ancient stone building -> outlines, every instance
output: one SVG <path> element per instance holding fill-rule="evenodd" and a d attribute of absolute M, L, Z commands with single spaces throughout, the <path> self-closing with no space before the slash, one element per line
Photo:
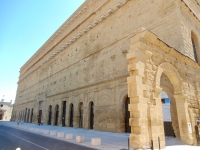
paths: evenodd
<path fill-rule="evenodd" d="M 162 103 L 160 93 L 164 90 L 169 97 L 172 127 L 175 136 L 187 144 L 196 145 L 196 140 L 195 131 L 196 119 L 200 117 L 200 81 L 199 77 L 200 69 L 200 48 L 199 44 L 200 32 L 200 6 L 198 0 L 86 0 L 72 15 L 21 68 L 16 99 L 12 116 L 12 120 L 22 119 L 28 122 L 36 123 L 42 119 L 45 124 L 114 132 L 131 132 L 130 137 L 131 147 L 138 148 L 150 148 L 152 139 L 155 147 L 158 147 L 158 136 L 161 141 L 161 147 L 165 147 L 165 136 L 162 111 Z"/>
<path fill-rule="evenodd" d="M 5 102 L 3 98 L 0 102 L 0 120 L 5 121 L 10 121 L 11 120 L 11 116 L 13 107 L 12 100 L 9 102 Z"/>

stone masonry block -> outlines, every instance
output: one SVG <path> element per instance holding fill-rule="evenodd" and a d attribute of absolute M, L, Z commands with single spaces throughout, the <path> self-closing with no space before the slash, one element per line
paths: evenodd
<path fill-rule="evenodd" d="M 143 109 L 145 113 L 148 106 L 145 104 L 129 104 L 128 106 L 128 110 L 131 111 L 143 111 Z"/>
<path fill-rule="evenodd" d="M 148 126 L 148 120 L 145 118 L 129 118 L 129 125 L 132 126 Z"/>

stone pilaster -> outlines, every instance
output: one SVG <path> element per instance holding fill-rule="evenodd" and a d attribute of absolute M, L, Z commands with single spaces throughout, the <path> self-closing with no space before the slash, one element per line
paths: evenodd
<path fill-rule="evenodd" d="M 180 133 L 180 137 L 182 141 L 188 144 L 193 144 L 193 140 L 192 133 L 189 133 L 188 128 L 188 123 L 191 123 L 188 112 L 188 107 L 187 100 L 186 102 L 187 97 L 181 94 L 179 95 L 174 95 L 174 97 L 176 101 L 177 107 L 177 111 L 179 126 Z"/>
<path fill-rule="evenodd" d="M 131 76 L 127 78 L 128 86 L 128 95 L 130 98 L 130 102 L 129 106 L 130 116 L 129 123 L 131 127 L 130 142 L 130 146 L 138 149 L 150 147 L 150 141 L 149 137 L 147 111 L 148 113 L 148 107 L 146 99 L 143 97 L 145 88 L 143 81 L 145 66 L 144 61 L 145 63 L 145 54 L 143 50 L 139 48 L 141 43 L 134 38 L 131 39 L 131 44 L 129 53 L 127 54 L 127 58 L 129 61 L 128 70 Z"/>

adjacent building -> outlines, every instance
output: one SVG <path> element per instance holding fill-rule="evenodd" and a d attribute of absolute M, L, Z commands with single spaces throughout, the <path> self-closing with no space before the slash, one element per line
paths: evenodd
<path fill-rule="evenodd" d="M 165 147 L 165 133 L 162 107 L 161 92 L 165 90 L 170 100 L 171 127 L 175 137 L 188 144 L 194 145 L 197 144 L 195 132 L 196 119 L 200 117 L 200 45 L 200 6 L 198 0 L 86 0 L 72 15 L 41 47 L 20 69 L 20 73 L 16 98 L 13 109 L 12 120 L 23 120 L 26 122 L 37 123 L 43 120 L 45 124 L 97 130 L 115 132 L 130 132 L 130 146 L 136 148 L 150 148 L 152 139 L 154 142 L 154 147 L 158 147 L 158 136 L 161 141 L 161 148 Z"/>
<path fill-rule="evenodd" d="M 10 121 L 11 120 L 11 116 L 13 107 L 12 100 L 9 102 L 5 102 L 3 98 L 0 102 L 0 120 L 3 121 Z"/>

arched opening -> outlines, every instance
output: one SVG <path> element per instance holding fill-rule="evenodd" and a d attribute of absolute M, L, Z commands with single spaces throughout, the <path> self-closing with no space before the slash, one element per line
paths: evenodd
<path fill-rule="evenodd" d="M 30 109 L 28 109 L 27 122 L 28 124 L 29 121 Z"/>
<path fill-rule="evenodd" d="M 59 111 L 59 105 L 57 104 L 55 108 L 55 124 L 57 127 L 58 123 Z"/>
<path fill-rule="evenodd" d="M 50 104 L 49 108 L 48 113 L 49 111 L 48 121 L 48 125 L 51 125 L 52 113 L 52 106 Z"/>
<path fill-rule="evenodd" d="M 3 120 L 4 112 L 3 110 L 0 110 L 0 120 Z"/>
<path fill-rule="evenodd" d="M 62 103 L 63 107 L 62 116 L 62 126 L 66 126 L 65 122 L 66 118 L 66 101 L 63 101 Z"/>
<path fill-rule="evenodd" d="M 32 123 L 33 115 L 33 107 L 31 111 L 31 116 L 30 123 Z"/>
<path fill-rule="evenodd" d="M 22 111 L 20 111 L 19 114 L 19 119 L 22 120 Z"/>
<path fill-rule="evenodd" d="M 162 73 L 160 81 L 160 87 L 162 88 L 161 97 L 162 112 L 163 116 L 163 124 L 165 137 L 168 137 L 168 140 L 170 137 L 170 139 L 175 137 L 179 138 L 180 136 L 178 123 L 177 112 L 176 106 L 176 102 L 173 96 L 175 92 L 174 93 L 174 88 L 171 82 L 168 77 L 165 73 Z M 167 139 L 165 144 L 170 145 L 170 143 Z"/>
<path fill-rule="evenodd" d="M 94 127 L 94 103 L 92 102 L 89 103 L 90 113 L 90 118 L 89 116 L 90 120 L 89 118 L 90 124 L 89 123 L 90 127 L 88 128 L 93 129 Z"/>
<path fill-rule="evenodd" d="M 83 128 L 83 103 L 81 103 L 83 102 L 79 103 L 79 128 Z"/>
<path fill-rule="evenodd" d="M 161 64 L 158 68 L 155 79 L 154 100 L 155 98 L 154 106 L 155 104 L 154 116 L 158 118 L 157 119 L 160 123 L 156 126 L 161 128 L 158 129 L 160 130 L 159 134 L 153 133 L 151 133 L 155 136 L 159 136 L 162 140 L 161 143 L 165 143 L 164 139 L 164 127 L 163 123 L 160 122 L 163 121 L 162 111 L 161 93 L 162 89 L 166 92 L 170 99 L 170 110 L 172 122 L 172 126 L 174 131 L 175 136 L 178 138 L 180 137 L 181 141 L 190 144 L 194 141 L 190 132 L 188 132 L 188 123 L 190 123 L 190 121 L 187 104 L 187 96 L 184 95 L 184 91 L 182 89 L 182 85 L 188 83 L 183 82 L 181 77 L 175 67 L 170 64 L 166 62 Z"/>
<path fill-rule="evenodd" d="M 194 60 L 199 64 L 200 64 L 199 61 L 200 57 L 199 59 L 200 53 L 199 44 L 199 40 L 196 34 L 192 31 L 191 34 L 192 48 L 193 46 Z"/>
<path fill-rule="evenodd" d="M 24 122 L 26 122 L 27 112 L 27 108 L 25 109 Z"/>
<path fill-rule="evenodd" d="M 125 108 L 125 133 L 131 133 L 131 126 L 129 125 L 130 111 L 128 111 L 128 106 L 130 103 L 130 98 L 127 96 L 125 100 L 125 106 L 124 104 Z"/>
<path fill-rule="evenodd" d="M 72 127 L 73 127 L 73 108 L 74 110 L 73 105 L 71 102 L 70 106 L 70 110 L 69 114 L 70 112 L 69 116 L 70 114 L 69 121 L 69 126 Z"/>
<path fill-rule="evenodd" d="M 22 111 L 22 119 L 19 118 L 19 119 L 24 121 L 25 117 L 25 111 L 26 110 Z"/>

